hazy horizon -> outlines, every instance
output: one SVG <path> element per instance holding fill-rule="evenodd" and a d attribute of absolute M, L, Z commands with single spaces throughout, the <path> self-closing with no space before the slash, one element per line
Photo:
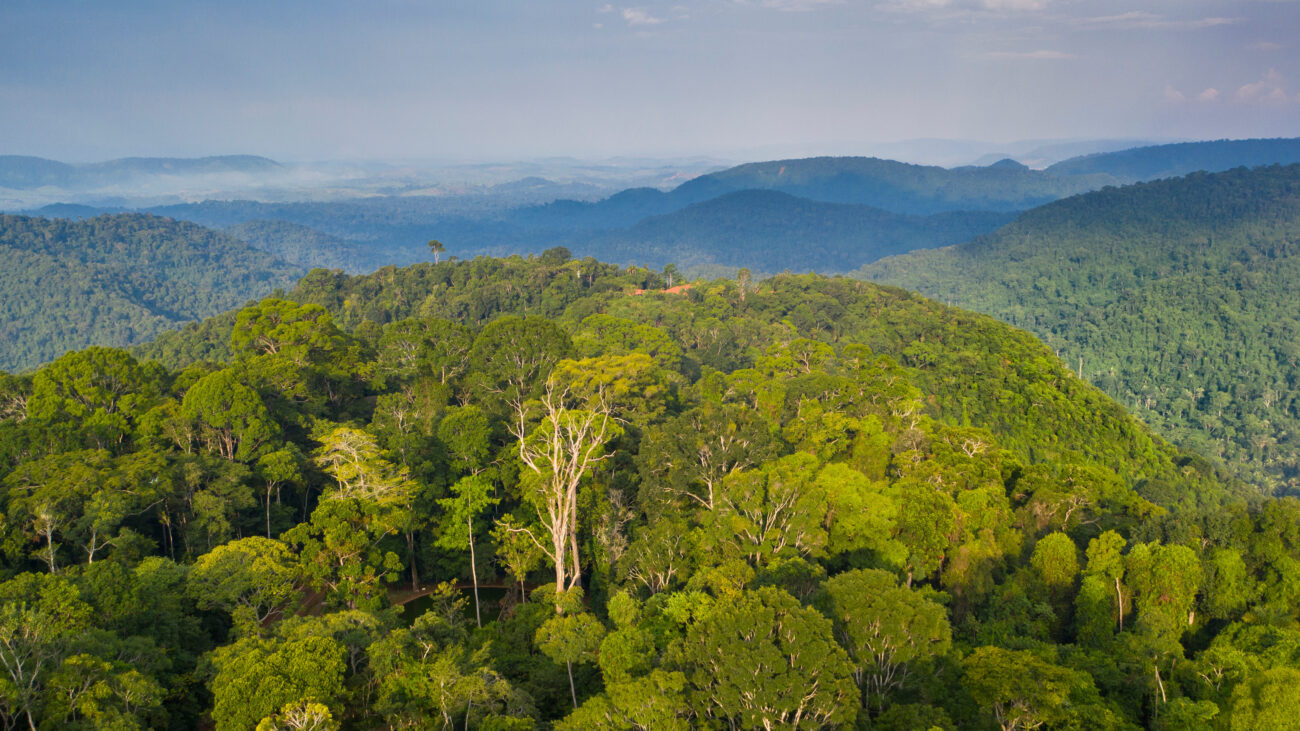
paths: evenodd
<path fill-rule="evenodd" d="M 1300 2 L 1293 0 L 1203 0 L 1124 3 L 1113 0 L 709 0 L 638 3 L 482 1 L 469 4 L 389 0 L 364 6 L 340 0 L 191 4 L 144 0 L 102 4 L 73 0 L 8 0 L 0 9 L 0 133 L 5 152 L 81 162 L 135 156 L 263 155 L 278 160 L 488 160 L 615 156 L 743 158 L 763 149 L 843 154 L 897 140 L 1196 139 L 1296 136 L 1300 109 L 1300 52 L 1292 35 L 1300 23 Z"/>

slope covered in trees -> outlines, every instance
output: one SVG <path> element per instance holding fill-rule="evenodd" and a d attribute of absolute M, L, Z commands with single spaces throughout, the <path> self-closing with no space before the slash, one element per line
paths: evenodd
<path fill-rule="evenodd" d="M 320 232 L 305 226 L 278 220 L 252 220 L 226 227 L 224 232 L 256 249 L 267 252 L 284 261 L 304 269 L 317 268 L 340 269 L 353 273 L 361 273 L 375 269 L 374 258 L 363 244 Z"/>
<path fill-rule="evenodd" d="M 124 214 L 73 221 L 0 215 L 0 254 L 7 263 L 0 275 L 0 368 L 11 370 L 28 369 L 71 350 L 94 344 L 128 345 L 145 341 L 182 323 L 212 315 L 290 284 L 303 271 L 221 234 L 191 224 L 139 214 Z"/>
<path fill-rule="evenodd" d="M 696 283 L 682 294 L 664 294 L 661 274 L 548 252 L 539 257 L 429 263 L 357 277 L 315 270 L 285 299 L 270 298 L 172 337 L 164 364 L 101 347 L 67 355 L 30 376 L 0 382 L 0 503 L 7 528 L 0 550 L 0 650 L 41 662 L 3 668 L 0 719 L 40 727 L 578 729 L 790 728 L 1261 727 L 1294 706 L 1299 502 L 1265 502 L 1226 483 L 1208 463 L 1171 448 L 1020 330 L 895 289 L 810 275 Z"/>
<path fill-rule="evenodd" d="M 819 201 L 867 205 L 898 213 L 925 215 L 947 211 L 970 210 L 1017 211 L 1115 182 L 1105 175 L 1057 175 L 1016 165 L 947 168 L 860 157 L 821 157 L 750 163 L 696 178 L 675 189 L 672 195 L 700 200 L 733 191 L 753 189 L 774 190 Z"/>
<path fill-rule="evenodd" d="M 1048 167 L 1045 172 L 1057 175 L 1108 175 L 1125 182 L 1135 182 L 1182 176 L 1195 172 L 1219 172 L 1238 167 L 1255 167 L 1279 164 L 1284 165 L 1300 162 L 1300 138 L 1280 138 L 1274 139 L 1222 140 L 1181 143 L 1141 147 L 1126 150 L 1086 155 L 1062 161 Z"/>
<path fill-rule="evenodd" d="M 694 271 L 706 267 L 751 268 L 760 272 L 797 271 L 845 272 L 888 255 L 956 243 L 993 230 L 1012 219 L 1011 214 L 984 211 L 943 213 L 927 216 L 897 214 L 868 206 L 819 202 L 769 190 L 747 190 L 728 194 L 667 214 L 646 218 L 628 229 L 603 234 L 590 242 L 574 246 L 575 250 L 620 262 L 659 267 L 671 262 Z"/>
<path fill-rule="evenodd" d="M 947 302 L 984 312 L 1037 333 L 1067 361 L 1169 438 L 1203 453 L 1221 456 L 1251 481 L 1266 488 L 1300 489 L 1300 403 L 1295 396 L 1300 377 L 1297 313 L 1300 309 L 1300 165 L 1204 174 L 1088 194 L 1030 211 L 996 234 L 947 249 L 914 253 L 872 264 L 858 272 L 863 278 L 909 287 Z"/>

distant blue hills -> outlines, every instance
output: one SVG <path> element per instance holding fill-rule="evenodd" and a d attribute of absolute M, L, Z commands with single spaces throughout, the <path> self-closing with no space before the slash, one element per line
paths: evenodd
<path fill-rule="evenodd" d="M 0 187 L 21 190 L 29 190 L 48 186 L 71 189 L 88 188 L 127 181 L 146 176 L 240 173 L 254 175 L 270 173 L 282 169 L 281 164 L 264 157 L 248 155 L 234 155 L 194 158 L 132 157 L 87 164 L 71 164 L 38 157 L 7 155 L 0 155 Z"/>
<path fill-rule="evenodd" d="M 267 203 L 243 200 L 160 205 L 139 210 L 227 230 L 253 246 L 306 266 L 341 267 L 356 272 L 426 259 L 428 239 L 439 239 L 453 255 L 532 253 L 556 246 L 609 261 L 656 266 L 674 262 L 713 272 L 742 266 L 766 273 L 785 269 L 847 272 L 884 256 L 954 244 L 995 231 L 1022 211 L 1092 190 L 1194 172 L 1300 162 L 1300 138 L 1179 143 L 1079 156 L 1036 171 L 1009 157 L 988 165 L 947 168 L 866 157 L 822 157 L 749 163 L 696 177 L 670 190 L 632 187 L 598 201 L 557 200 L 541 205 L 527 205 L 511 191 L 533 194 L 553 183 L 537 176 L 497 186 L 495 199 L 448 196 L 376 196 L 329 202 Z M 268 173 L 283 167 L 274 161 L 250 155 L 193 159 L 132 158 L 78 167 L 38 158 L 0 157 L 0 185 L 33 185 L 40 181 L 222 172 Z M 29 211 L 37 215 L 77 218 L 123 210 L 62 204 Z"/>

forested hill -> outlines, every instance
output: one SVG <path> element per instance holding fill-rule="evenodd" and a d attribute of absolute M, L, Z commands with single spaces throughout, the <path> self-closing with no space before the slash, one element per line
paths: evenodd
<path fill-rule="evenodd" d="M 1067 368 L 1033 337 L 989 318 L 867 282 L 802 275 L 697 282 L 674 294 L 657 273 L 549 252 L 541 256 L 422 264 L 355 277 L 315 269 L 287 299 L 270 298 L 172 336 L 152 364 L 106 347 L 67 354 L 34 374 L 0 380 L 0 502 L 7 530 L 0 546 L 0 632 L 43 663 L 20 671 L 21 691 L 0 695 L 0 720 L 46 728 L 414 728 L 577 729 L 754 727 L 771 717 L 818 728 L 985 728 L 998 724 L 1131 728 L 1222 717 L 1243 728 L 1267 726 L 1275 712 L 1252 701 L 1294 687 L 1293 647 L 1297 606 L 1285 572 L 1300 559 L 1296 502 L 1246 499 L 1204 462 L 1173 449 Z"/>
<path fill-rule="evenodd" d="M 1017 165 L 947 168 L 912 164 L 876 158 L 852 157 L 822 157 L 750 163 L 696 178 L 678 187 L 672 195 L 699 200 L 736 190 L 753 189 L 776 190 L 801 197 L 828 202 L 868 205 L 893 212 L 923 215 L 956 210 L 984 210 L 1007 211 L 1021 210 L 1063 197 L 1093 189 L 1116 181 L 1104 175 L 1059 176 Z"/>
<path fill-rule="evenodd" d="M 219 233 L 192 224 L 141 214 L 118 214 L 75 221 L 0 215 L 0 255 L 6 263 L 0 274 L 0 369 L 14 371 L 30 368 L 53 359 L 67 351 L 93 344 L 127 345 L 142 342 L 183 323 L 218 313 L 293 283 L 303 271 Z"/>
<path fill-rule="evenodd" d="M 747 190 L 728 194 L 663 215 L 649 217 L 627 229 L 607 232 L 574 249 L 616 261 L 659 267 L 671 263 L 696 271 L 709 267 L 750 268 L 759 272 L 800 271 L 845 272 L 888 255 L 961 242 L 996 229 L 1013 218 L 1012 214 L 987 211 L 959 211 L 920 216 L 893 213 L 869 206 L 819 202 L 771 190 Z"/>
<path fill-rule="evenodd" d="M 961 245 L 884 260 L 860 270 L 861 277 L 912 288 L 949 303 L 985 312 L 1037 333 L 1066 360 L 1168 437 L 1195 450 L 1224 458 L 1250 480 L 1266 488 L 1300 489 L 1300 298 L 1300 165 L 1226 171 L 1100 191 L 1038 208 L 992 235 Z"/>
<path fill-rule="evenodd" d="M 1045 172 L 1056 175 L 1108 175 L 1125 182 L 1134 182 L 1181 176 L 1196 172 L 1219 172 L 1242 166 L 1249 167 L 1300 163 L 1300 138 L 1281 138 L 1275 139 L 1223 140 L 1181 143 L 1142 147 L 1120 151 L 1087 155 L 1062 161 L 1047 168 Z"/>

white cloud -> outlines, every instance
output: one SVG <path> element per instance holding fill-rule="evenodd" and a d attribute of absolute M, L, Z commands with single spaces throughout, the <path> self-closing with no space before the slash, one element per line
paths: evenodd
<path fill-rule="evenodd" d="M 1285 89 L 1285 78 L 1275 69 L 1270 69 L 1260 80 L 1240 87 L 1236 93 L 1236 100 L 1247 103 L 1280 104 L 1291 100 Z"/>
<path fill-rule="evenodd" d="M 636 26 L 657 25 L 665 22 L 665 19 L 654 16 L 644 10 L 636 8 L 624 8 L 621 13 L 623 18 L 629 26 Z"/>
<path fill-rule="evenodd" d="M 1219 90 L 1213 87 L 1206 88 L 1190 97 L 1183 92 L 1169 85 L 1166 85 L 1163 94 L 1165 100 L 1172 103 L 1182 103 L 1190 101 L 1202 103 L 1210 103 L 1218 101 L 1220 94 Z"/>
<path fill-rule="evenodd" d="M 609 13 L 613 12 L 616 8 L 611 4 L 607 3 L 597 8 L 597 13 Z"/>
<path fill-rule="evenodd" d="M 1241 18 L 1212 17 L 1184 20 L 1173 20 L 1157 14 L 1145 11 L 1132 11 L 1116 15 L 1079 18 L 1072 22 L 1078 27 L 1090 29 L 1147 30 L 1165 29 L 1170 30 L 1193 30 L 1235 24 L 1241 22 Z"/>
<path fill-rule="evenodd" d="M 1045 10 L 1052 0 L 886 0 L 881 7 L 895 10 L 913 12 L 947 11 L 957 13 L 990 12 L 1030 12 Z"/>
<path fill-rule="evenodd" d="M 1047 0 L 983 0 L 982 4 L 986 9 L 993 10 L 1018 11 L 1035 11 L 1044 9 L 1047 5 Z"/>
<path fill-rule="evenodd" d="M 844 4 L 844 0 L 762 0 L 761 4 L 763 7 L 790 12 L 807 12 L 834 5 L 840 5 Z"/>
<path fill-rule="evenodd" d="M 1026 52 L 992 52 L 986 55 L 991 58 L 1004 59 L 1049 60 L 1065 60 L 1077 58 L 1074 54 L 1051 50 L 1037 50 Z"/>
<path fill-rule="evenodd" d="M 1250 49 L 1264 51 L 1275 51 L 1280 50 L 1284 47 L 1278 43 L 1267 41 L 1259 41 L 1249 46 Z"/>

